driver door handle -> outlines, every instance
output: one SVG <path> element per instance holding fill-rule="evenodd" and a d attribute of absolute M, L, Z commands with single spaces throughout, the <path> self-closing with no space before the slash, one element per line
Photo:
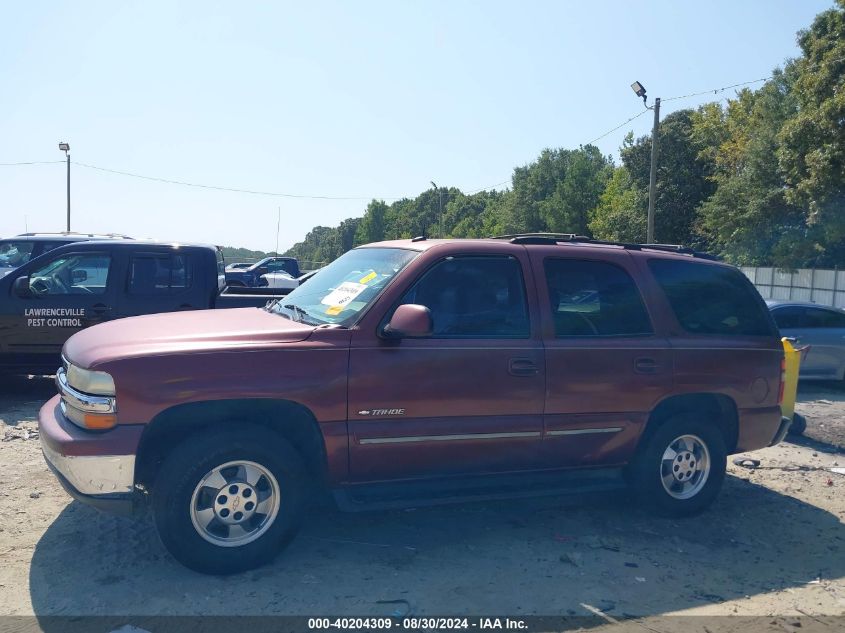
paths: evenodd
<path fill-rule="evenodd" d="M 105 304 L 99 303 L 92 306 L 92 310 L 95 314 L 102 315 L 112 310 L 111 306 Z"/>
<path fill-rule="evenodd" d="M 534 361 L 530 359 L 519 358 L 515 358 L 509 360 L 509 366 L 508 370 L 511 375 L 523 377 L 526 376 L 535 376 L 539 371 L 538 367 Z"/>

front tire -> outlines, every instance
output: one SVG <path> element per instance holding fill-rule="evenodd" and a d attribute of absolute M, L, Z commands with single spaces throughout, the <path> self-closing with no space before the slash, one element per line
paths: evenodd
<path fill-rule="evenodd" d="M 657 513 L 666 516 L 690 516 L 703 511 L 714 501 L 722 485 L 725 476 L 727 452 L 721 431 L 715 424 L 693 414 L 680 414 L 674 416 L 644 438 L 636 456 L 629 468 L 629 479 L 640 501 Z"/>
<path fill-rule="evenodd" d="M 306 473 L 301 457 L 285 439 L 269 430 L 251 425 L 240 425 L 236 428 L 200 432 L 187 438 L 168 455 L 157 475 L 153 491 L 153 512 L 159 536 L 170 554 L 186 567 L 202 573 L 229 574 L 252 569 L 271 562 L 298 527 L 305 499 Z"/>

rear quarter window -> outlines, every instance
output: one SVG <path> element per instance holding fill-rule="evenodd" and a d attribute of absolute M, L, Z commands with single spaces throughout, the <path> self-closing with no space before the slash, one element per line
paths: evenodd
<path fill-rule="evenodd" d="M 754 287 L 739 270 L 723 266 L 665 259 L 653 259 L 648 262 L 649 268 L 664 292 L 679 323 L 683 329 L 692 334 L 727 336 L 773 336 L 775 332 L 768 310 Z"/>

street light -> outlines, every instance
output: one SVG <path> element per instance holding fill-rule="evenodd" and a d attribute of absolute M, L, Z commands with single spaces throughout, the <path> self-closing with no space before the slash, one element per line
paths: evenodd
<path fill-rule="evenodd" d="M 430 181 L 433 188 L 438 191 L 439 197 L 439 237 L 442 239 L 444 236 L 443 222 L 442 199 L 442 190 L 437 186 L 435 182 Z"/>
<path fill-rule="evenodd" d="M 654 214 L 656 191 L 656 170 L 658 153 L 658 139 L 659 115 L 661 99 L 655 98 L 653 107 L 647 106 L 647 100 L 646 89 L 639 81 L 635 81 L 631 86 L 636 95 L 642 98 L 645 106 L 654 111 L 650 173 L 648 213 L 647 218 L 647 243 L 654 243 Z"/>
<path fill-rule="evenodd" d="M 67 220 L 66 229 L 69 233 L 71 229 L 70 217 L 71 217 L 70 188 L 70 145 L 66 142 L 60 142 L 58 146 L 60 150 L 66 152 L 67 168 Z"/>

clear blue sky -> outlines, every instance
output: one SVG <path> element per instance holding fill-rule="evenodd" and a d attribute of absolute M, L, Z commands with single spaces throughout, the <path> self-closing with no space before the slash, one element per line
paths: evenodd
<path fill-rule="evenodd" d="M 543 147 L 578 147 L 627 119 L 642 108 L 628 85 L 638 78 L 653 97 L 681 95 L 761 77 L 798 52 L 794 34 L 832 4 L 831 0 L 516 2 L 478 2 L 114 2 L 6 3 L 0 18 L 0 74 L 3 94 L 0 121 L 0 162 L 62 160 L 57 141 L 70 141 L 73 161 L 145 175 L 236 188 L 298 194 L 371 198 L 413 196 L 435 182 L 469 191 L 509 180 L 513 167 L 532 161 Z M 277 207 L 282 207 L 280 250 L 301 239 L 311 227 L 361 215 L 367 200 L 308 200 L 201 190 L 133 178 L 72 166 L 73 229 L 121 232 L 135 236 L 234 245 L 265 250 L 274 249 Z M 0 166 L 0 237 L 29 230 L 56 231 L 65 228 L 65 176 L 63 163 L 31 166 Z M 606 153 L 615 153 L 628 129 L 641 136 L 651 128 L 648 114 L 596 143 Z M 664 113 L 734 93 L 666 102 Z"/>

